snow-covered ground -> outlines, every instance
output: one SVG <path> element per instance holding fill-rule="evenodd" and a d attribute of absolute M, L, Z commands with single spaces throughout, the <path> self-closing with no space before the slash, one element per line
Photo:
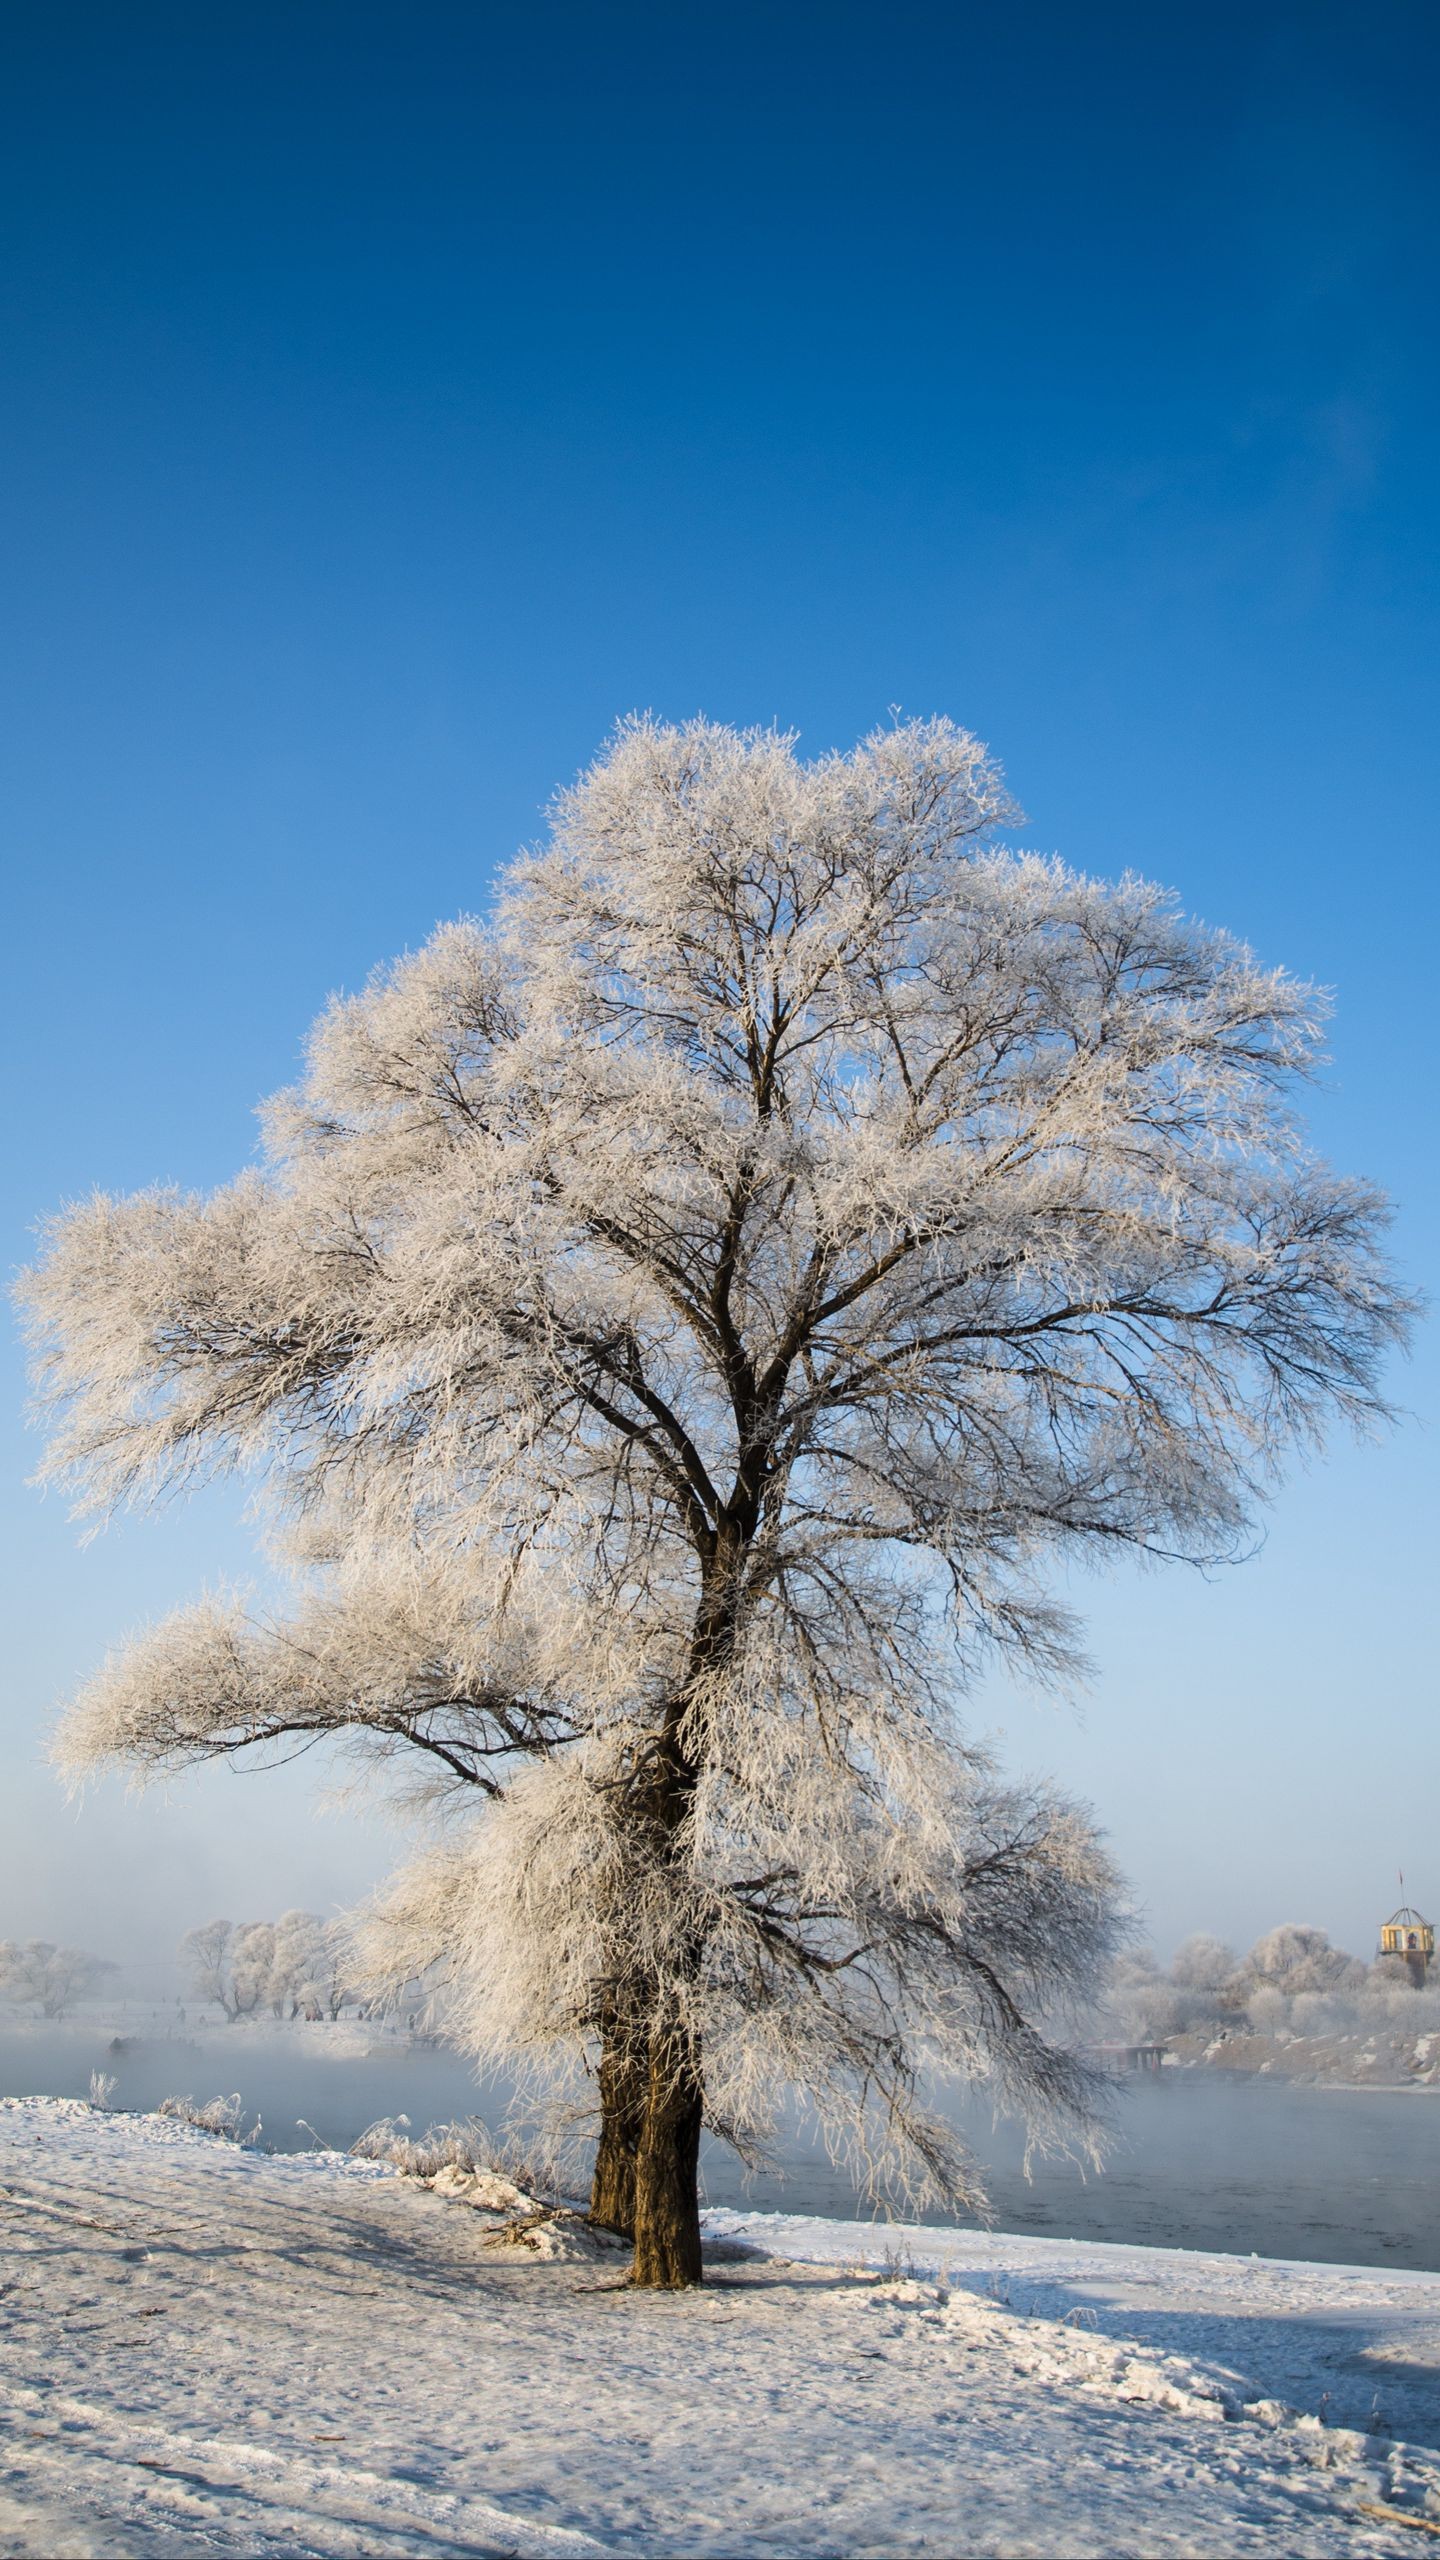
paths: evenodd
<path fill-rule="evenodd" d="M 1439 2527 L 1440 2277 L 715 2211 L 710 2283 L 679 2298 L 636 2294 L 564 2224 L 540 2226 L 549 2257 L 497 2239 L 498 2217 L 457 2197 L 343 2157 L 252 2155 L 164 2118 L 106 2116 L 69 2100 L 0 2101 L 0 2194 L 5 2232 L 0 2550 L 61 2560 L 199 2553 L 315 2555 L 776 2555 L 1186 2555 L 1414 2553 Z"/>

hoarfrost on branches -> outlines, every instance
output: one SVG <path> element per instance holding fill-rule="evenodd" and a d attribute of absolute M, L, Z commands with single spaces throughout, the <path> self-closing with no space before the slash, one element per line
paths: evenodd
<path fill-rule="evenodd" d="M 1234 1949 L 1209 1933 L 1195 1933 L 1180 1944 L 1172 1961 L 1171 1977 L 1178 1985 L 1204 1991 L 1216 1991 L 1228 1981 L 1238 1969 Z"/>
<path fill-rule="evenodd" d="M 302 1085 L 267 1113 L 268 1164 L 212 1197 L 95 1198 L 56 1221 L 29 1290 L 56 1479 L 96 1513 L 230 1467 L 262 1479 L 300 1589 L 293 1616 L 266 1620 L 221 1594 L 117 1655 L 74 1705 L 61 1747 L 77 1771 L 118 1759 L 145 1771 L 335 1735 L 482 1814 L 422 1854 L 371 1920 L 371 1965 L 442 1976 L 471 2045 L 551 2073 L 588 2061 L 602 2101 L 595 2209 L 635 2232 L 641 2280 L 686 2281 L 699 2271 L 693 2171 L 702 2114 L 744 2148 L 762 2142 L 787 2083 L 807 2089 L 834 2135 L 934 2193 L 974 2195 L 967 2165 L 917 2094 L 922 2074 L 978 2076 L 1045 2134 L 1089 2124 L 1088 2079 L 1053 2027 L 1096 1984 L 1118 1932 L 1118 1882 L 1085 1817 L 1044 1791 L 1008 1788 L 957 1728 L 957 1702 L 987 1656 L 1060 1680 L 1078 1665 L 1075 1629 L 1046 1586 L 1062 1561 L 1128 1551 L 1207 1562 L 1239 1552 L 1285 1448 L 1380 1413 L 1379 1364 L 1407 1317 L 1380 1250 L 1383 1202 L 1312 1159 L 1291 1110 L 1318 1047 L 1321 1003 L 1138 877 L 1102 883 L 994 842 L 1012 809 L 986 750 L 947 721 L 901 725 L 807 766 L 786 736 L 632 721 L 556 806 L 549 842 L 513 867 L 492 921 L 456 923 L 320 1021 Z"/>
<path fill-rule="evenodd" d="M 276 2018 L 334 2019 L 359 1996 L 351 1984 L 350 1933 L 343 1924 L 295 1909 L 277 1921 L 236 1924 L 221 1919 L 188 1932 L 180 1945 L 191 1988 L 203 1999 L 213 2000 L 230 2022 L 268 2010 Z"/>

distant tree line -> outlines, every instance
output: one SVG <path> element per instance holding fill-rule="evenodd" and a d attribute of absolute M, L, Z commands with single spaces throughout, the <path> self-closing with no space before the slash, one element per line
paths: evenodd
<path fill-rule="evenodd" d="M 1149 1949 L 1122 1957 L 1114 1971 L 1110 2003 L 1111 2021 L 1133 2042 L 1165 2041 L 1210 2029 L 1272 2036 L 1329 2034 L 1379 2021 L 1398 2000 L 1405 2021 L 1418 2024 L 1416 1997 L 1402 1957 L 1384 1956 L 1369 1964 L 1333 1944 L 1323 1928 L 1287 1922 L 1270 1930 L 1243 1956 L 1213 1934 L 1188 1936 L 1165 1969 Z"/>
<path fill-rule="evenodd" d="M 236 1923 L 219 1918 L 189 1932 L 180 1945 L 190 1987 L 198 1997 L 214 2002 L 229 2021 L 267 2014 L 280 2019 L 333 2020 L 360 1998 L 348 1975 L 348 1937 L 343 1925 L 297 1908 L 277 1920 Z"/>

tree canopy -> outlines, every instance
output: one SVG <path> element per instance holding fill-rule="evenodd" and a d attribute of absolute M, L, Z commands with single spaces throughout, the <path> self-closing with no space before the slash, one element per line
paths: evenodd
<path fill-rule="evenodd" d="M 212 1597 L 127 1646 L 74 1703 L 62 1746 L 76 1769 L 117 1758 L 147 1770 L 337 1734 L 479 1816 L 444 1833 L 399 1881 L 371 1931 L 393 1971 L 440 1968 L 476 2051 L 589 2060 L 603 2100 L 601 2203 L 635 2228 L 641 2276 L 683 2282 L 699 2271 L 692 2174 L 702 2115 L 743 2145 L 762 2139 L 784 2087 L 952 2196 L 973 2191 L 964 2155 L 917 2093 L 925 2072 L 977 2075 L 1041 2126 L 1087 2122 L 1087 2074 L 1050 2023 L 1094 1978 L 1118 1933 L 1118 1882 L 1087 1818 L 1043 1789 L 1006 1786 L 957 1721 L 977 1666 L 997 1653 L 1048 1679 L 1075 1669 L 1077 1631 L 1052 1594 L 1058 1564 L 1130 1550 L 1206 1563 L 1240 1552 L 1286 1449 L 1383 1412 L 1379 1370 L 1408 1313 L 1382 1256 L 1383 1200 L 1314 1160 L 1293 1113 L 1321 1033 L 1317 996 L 1138 877 L 1098 882 L 995 840 L 1014 813 L 987 751 L 948 721 L 900 725 L 806 765 L 787 736 L 631 721 L 555 808 L 548 842 L 511 867 L 490 920 L 458 922 L 321 1018 L 301 1085 L 265 1114 L 266 1162 L 212 1197 L 95 1198 L 56 1220 L 28 1288 L 56 1479 L 97 1512 L 230 1468 L 256 1475 L 299 1592 L 284 1618 Z"/>

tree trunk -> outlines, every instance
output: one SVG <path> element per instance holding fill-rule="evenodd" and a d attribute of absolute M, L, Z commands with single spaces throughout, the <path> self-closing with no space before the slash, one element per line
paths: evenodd
<path fill-rule="evenodd" d="M 698 2159 L 703 2111 L 703 2094 L 694 2042 L 681 2030 L 652 2037 L 645 2110 L 634 2172 L 634 2284 L 676 2290 L 702 2282 L 698 2189 Z"/>
<path fill-rule="evenodd" d="M 643 2042 L 633 2022 L 622 2017 L 617 2004 L 608 2008 L 602 2020 L 598 2086 L 601 2120 L 592 2180 L 589 2218 L 629 2239 L 635 2238 L 636 2166 L 646 2108 L 648 2080 Z"/>
<path fill-rule="evenodd" d="M 675 1996 L 656 1983 L 652 2001 L 636 1997 L 630 2016 L 643 2022 L 644 2035 L 631 2049 L 643 2055 L 643 2104 L 634 2159 L 632 2281 L 638 2286 L 678 2290 L 702 2282 L 697 2163 L 703 2120 L 703 2089 L 697 2040 L 668 2003 Z M 696 1736 L 686 1731 L 697 1686 L 733 1644 L 746 1540 L 755 1527 L 755 1502 L 747 1517 L 727 1517 L 706 1563 L 686 1682 L 669 1701 L 660 1731 L 640 1763 L 633 1809 L 660 1867 L 679 1856 L 700 1770 Z M 697 1944 L 687 1952 L 692 1979 L 700 1968 L 704 1950 Z M 688 1961 L 678 1946 L 673 1955 L 683 1976 Z"/>

